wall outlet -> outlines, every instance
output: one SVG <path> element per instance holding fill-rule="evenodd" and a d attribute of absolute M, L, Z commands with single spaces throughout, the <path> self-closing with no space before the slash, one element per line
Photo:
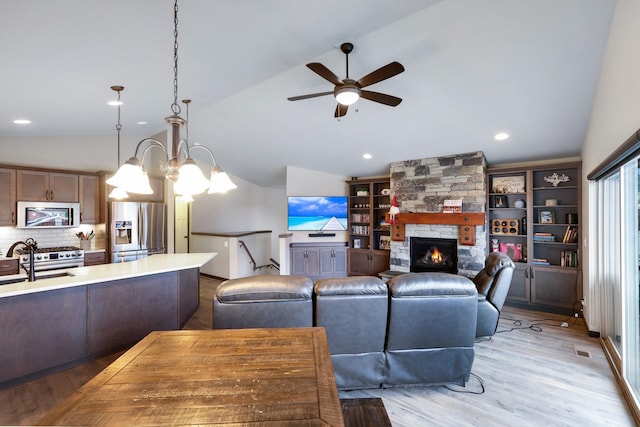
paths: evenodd
<path fill-rule="evenodd" d="M 224 241 L 223 245 L 226 249 L 229 245 L 228 244 L 228 241 Z"/>

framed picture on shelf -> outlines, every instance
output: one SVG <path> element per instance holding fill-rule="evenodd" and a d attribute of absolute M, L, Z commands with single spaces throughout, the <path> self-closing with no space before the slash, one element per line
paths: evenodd
<path fill-rule="evenodd" d="M 514 262 L 518 262 L 522 261 L 522 244 L 510 243 L 500 242 L 499 245 L 500 251 L 510 257 Z"/>
<path fill-rule="evenodd" d="M 525 193 L 525 177 L 522 175 L 519 176 L 493 177 L 492 182 L 491 193 Z"/>
<path fill-rule="evenodd" d="M 353 247 L 357 249 L 361 248 L 361 240 L 359 239 L 354 239 L 353 242 Z"/>
<path fill-rule="evenodd" d="M 497 195 L 495 196 L 494 197 L 494 207 L 497 208 L 507 208 L 508 206 L 508 201 L 506 196 L 502 195 Z"/>
<path fill-rule="evenodd" d="M 382 250 L 390 250 L 391 248 L 391 240 L 390 236 L 382 235 L 384 236 L 380 236 L 379 245 L 379 249 Z"/>
<path fill-rule="evenodd" d="M 542 224 L 551 224 L 555 223 L 554 213 L 553 210 L 540 210 L 539 213 L 539 223 Z"/>

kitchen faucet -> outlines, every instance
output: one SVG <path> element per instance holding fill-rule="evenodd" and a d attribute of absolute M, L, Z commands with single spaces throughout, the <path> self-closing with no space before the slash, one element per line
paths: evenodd
<path fill-rule="evenodd" d="M 13 252 L 16 246 L 21 244 L 28 248 L 29 252 L 29 269 L 27 270 L 23 263 L 20 263 L 21 267 L 28 273 L 28 281 L 31 282 L 35 281 L 34 255 L 37 248 L 37 242 L 32 238 L 28 238 L 24 241 L 20 241 L 13 243 L 7 252 L 6 257 L 9 258 L 13 257 Z"/>

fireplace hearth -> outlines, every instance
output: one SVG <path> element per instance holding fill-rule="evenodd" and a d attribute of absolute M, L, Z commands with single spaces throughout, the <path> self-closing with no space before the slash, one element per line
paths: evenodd
<path fill-rule="evenodd" d="M 410 237 L 410 272 L 444 272 L 458 274 L 457 239 L 452 239 L 430 238 L 418 237 Z"/>

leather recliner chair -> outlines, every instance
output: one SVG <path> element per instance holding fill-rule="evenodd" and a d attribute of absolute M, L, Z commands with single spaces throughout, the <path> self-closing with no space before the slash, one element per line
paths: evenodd
<path fill-rule="evenodd" d="M 452 274 L 432 272 L 434 273 L 412 273 L 396 276 L 388 282 L 390 299 L 386 351 L 386 366 L 383 387 L 419 385 L 436 385 L 453 383 L 464 386 L 470 375 L 475 353 L 474 349 L 477 314 L 477 292 L 473 283 L 469 278 Z"/>
<path fill-rule="evenodd" d="M 507 296 L 511 283 L 515 266 L 511 259 L 506 254 L 499 252 L 491 252 L 487 257 L 485 261 L 485 267 L 471 280 L 475 283 L 478 294 L 478 317 L 476 329 L 476 337 L 480 337 L 493 336 L 496 332 L 501 311 Z"/>
<path fill-rule="evenodd" d="M 313 283 L 309 278 L 300 276 L 290 276 L 260 275 L 228 280 L 218 286 L 213 302 L 213 329 L 256 328 L 313 327 Z"/>
<path fill-rule="evenodd" d="M 322 279 L 315 283 L 314 292 L 316 296 L 315 325 L 325 328 L 337 384 L 339 390 L 348 390 L 380 387 L 383 381 L 385 362 L 385 343 L 388 308 L 388 287 L 380 278 L 364 276 Z"/>

